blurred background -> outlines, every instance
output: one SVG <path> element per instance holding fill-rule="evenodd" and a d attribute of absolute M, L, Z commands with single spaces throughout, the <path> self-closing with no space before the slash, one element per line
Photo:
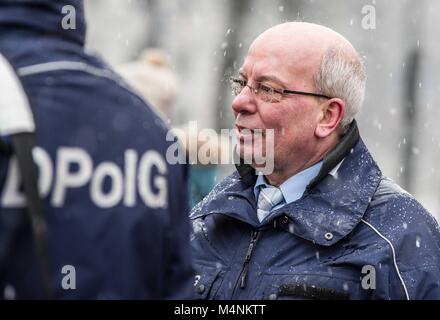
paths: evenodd
<path fill-rule="evenodd" d="M 349 39 L 365 59 L 368 76 L 366 100 L 358 120 L 361 135 L 385 174 L 403 186 L 439 219 L 440 215 L 440 90 L 440 42 L 436 33 L 440 28 L 440 0 L 331 0 L 217 0 L 213 1 L 199 0 L 85 0 L 88 23 L 88 49 L 98 54 L 119 70 L 137 70 L 134 60 L 168 68 L 169 77 L 165 79 L 168 96 L 163 116 L 171 126 L 183 126 L 190 121 L 198 121 L 198 128 L 233 128 L 233 119 L 230 106 L 232 98 L 226 79 L 240 67 L 249 45 L 257 35 L 272 25 L 287 21 L 303 21 L 319 23 L 334 29 Z M 214 175 L 201 175 L 200 181 L 205 182 L 202 193 L 212 187 L 208 180 L 218 181 L 233 170 L 233 166 L 224 165 L 217 168 Z M 162 53 L 145 54 L 145 48 L 160 48 Z"/>

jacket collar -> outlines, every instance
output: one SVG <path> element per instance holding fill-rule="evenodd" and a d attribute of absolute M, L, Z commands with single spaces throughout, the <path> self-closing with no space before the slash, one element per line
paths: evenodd
<path fill-rule="evenodd" d="M 348 130 L 339 143 L 323 160 L 323 165 L 318 175 L 308 186 L 302 198 L 275 211 L 264 225 L 260 225 L 256 217 L 256 202 L 253 190 L 253 185 L 256 179 L 255 171 L 249 166 L 237 165 L 237 172 L 220 183 L 207 198 L 194 208 L 191 215 L 193 219 L 215 213 L 226 215 L 249 224 L 255 228 L 270 228 L 272 224 L 278 225 L 285 230 L 305 239 L 324 246 L 329 246 L 337 242 L 349 234 L 358 224 L 362 218 L 380 182 L 381 172 L 360 137 L 356 122 L 353 122 Z M 330 171 L 340 164 L 337 175 L 329 175 Z"/>
<path fill-rule="evenodd" d="M 274 215 L 286 215 L 290 221 L 282 227 L 291 232 L 303 238 L 325 246 L 329 246 L 337 242 L 349 234 L 360 222 L 368 208 L 381 179 L 382 174 L 363 142 L 360 138 L 354 148 L 350 149 L 339 169 L 337 176 L 327 175 L 313 185 L 311 184 L 301 199 L 278 210 Z"/>

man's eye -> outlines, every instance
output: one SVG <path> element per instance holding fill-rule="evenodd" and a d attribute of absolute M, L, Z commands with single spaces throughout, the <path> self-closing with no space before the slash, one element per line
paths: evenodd
<path fill-rule="evenodd" d="M 245 85 L 246 87 L 247 81 L 242 79 L 237 79 L 237 83 L 238 83 L 242 86 L 244 87 Z"/>
<path fill-rule="evenodd" d="M 260 84 L 259 89 L 264 92 L 269 93 L 273 92 L 273 88 L 270 87 L 265 85 Z"/>
<path fill-rule="evenodd" d="M 233 83 L 234 83 L 243 87 L 246 86 L 247 82 L 246 80 L 235 78 L 236 79 L 231 79 Z"/>

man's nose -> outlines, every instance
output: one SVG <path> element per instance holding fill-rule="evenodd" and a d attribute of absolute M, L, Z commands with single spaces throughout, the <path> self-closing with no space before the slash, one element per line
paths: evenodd
<path fill-rule="evenodd" d="M 235 113 L 255 113 L 257 110 L 257 106 L 255 96 L 252 89 L 248 86 L 247 86 L 243 88 L 243 89 L 240 93 L 240 94 L 235 97 L 232 102 L 232 108 Z"/>

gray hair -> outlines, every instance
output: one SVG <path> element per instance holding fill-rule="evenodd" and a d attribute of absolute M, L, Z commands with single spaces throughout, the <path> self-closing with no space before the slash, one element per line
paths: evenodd
<path fill-rule="evenodd" d="M 331 97 L 336 97 L 342 99 L 345 103 L 345 114 L 340 124 L 340 129 L 345 130 L 361 109 L 365 95 L 366 79 L 366 73 L 364 64 L 361 57 L 358 54 L 354 55 L 347 54 L 342 48 L 336 47 L 332 47 L 324 53 L 319 70 L 314 78 L 316 89 L 320 92 Z"/>

